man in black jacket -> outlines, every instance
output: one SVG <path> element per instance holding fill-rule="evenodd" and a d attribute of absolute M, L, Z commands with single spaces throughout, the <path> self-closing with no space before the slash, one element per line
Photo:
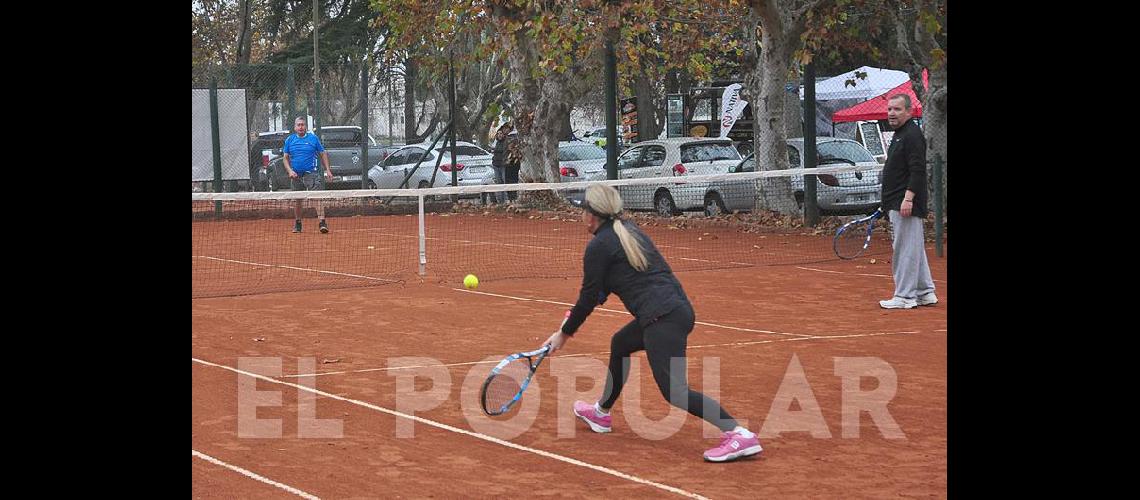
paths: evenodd
<path fill-rule="evenodd" d="M 888 157 L 882 173 L 882 209 L 887 211 L 893 230 L 893 247 L 892 272 L 895 284 L 894 296 L 890 299 L 880 301 L 880 307 L 888 309 L 909 309 L 921 305 L 932 305 L 937 303 L 924 245 L 923 221 L 927 214 L 926 143 L 922 130 L 911 118 L 912 102 L 907 94 L 897 94 L 888 99 L 888 122 L 895 132 L 888 150 Z"/>

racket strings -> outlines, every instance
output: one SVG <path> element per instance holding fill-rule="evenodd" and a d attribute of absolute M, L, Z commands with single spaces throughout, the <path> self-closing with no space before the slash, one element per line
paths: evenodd
<path fill-rule="evenodd" d="M 496 411 L 515 397 L 521 389 L 523 382 L 531 372 L 527 358 L 520 358 L 510 362 L 495 376 L 489 382 L 486 389 L 486 411 Z"/>
<path fill-rule="evenodd" d="M 835 241 L 835 251 L 842 257 L 855 257 L 864 251 L 864 246 L 866 242 L 867 232 L 867 224 L 858 224 L 848 228 L 838 235 Z"/>

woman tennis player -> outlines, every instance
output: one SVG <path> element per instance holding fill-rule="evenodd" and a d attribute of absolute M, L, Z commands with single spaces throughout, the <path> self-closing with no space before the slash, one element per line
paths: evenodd
<path fill-rule="evenodd" d="M 634 222 L 621 219 L 622 201 L 614 187 L 594 184 L 586 189 L 584 199 L 576 203 L 583 208 L 582 220 L 593 237 L 585 249 L 583 282 L 578 299 L 567 321 L 546 340 L 552 352 L 561 348 L 574 334 L 597 305 L 612 293 L 619 297 L 635 319 L 613 334 L 606 385 L 601 400 L 594 404 L 576 400 L 573 406 L 574 414 L 588 424 L 593 431 L 603 433 L 612 431 L 611 409 L 620 395 L 628 376 L 630 355 L 636 351 L 645 350 L 656 383 L 661 393 L 671 404 L 711 423 L 724 433 L 719 445 L 704 452 L 704 460 L 723 462 L 761 453 L 762 448 L 755 434 L 741 426 L 716 401 L 689 387 L 686 374 L 686 353 L 687 337 L 694 327 L 694 311 L 681 285 L 651 240 Z"/>

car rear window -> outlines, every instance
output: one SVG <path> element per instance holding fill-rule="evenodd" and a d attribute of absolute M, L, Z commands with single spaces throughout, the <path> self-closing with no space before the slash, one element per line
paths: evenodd
<path fill-rule="evenodd" d="M 606 158 L 606 151 L 595 145 L 577 145 L 559 148 L 558 153 L 558 159 L 561 161 L 571 161 L 597 159 L 602 159 Z"/>
<path fill-rule="evenodd" d="M 728 142 L 724 143 L 699 143 L 686 145 L 682 145 L 680 149 L 682 163 L 723 160 L 741 160 L 739 152 Z"/>
<path fill-rule="evenodd" d="M 862 145 L 854 142 L 840 141 L 818 143 L 818 155 L 821 163 L 830 158 L 840 158 L 856 162 L 876 162 L 874 156 Z"/>
<path fill-rule="evenodd" d="M 456 156 L 482 156 L 491 154 L 475 146 L 467 146 L 461 145 L 456 147 Z M 443 148 L 439 150 L 442 155 L 450 155 L 451 147 Z"/>

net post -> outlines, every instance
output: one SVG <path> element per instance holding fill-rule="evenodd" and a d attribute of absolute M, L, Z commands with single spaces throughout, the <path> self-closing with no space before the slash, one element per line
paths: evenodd
<path fill-rule="evenodd" d="M 426 274 L 426 234 L 425 227 L 424 204 L 424 196 L 421 192 L 418 196 L 418 230 L 419 252 L 419 274 L 422 279 Z"/>

